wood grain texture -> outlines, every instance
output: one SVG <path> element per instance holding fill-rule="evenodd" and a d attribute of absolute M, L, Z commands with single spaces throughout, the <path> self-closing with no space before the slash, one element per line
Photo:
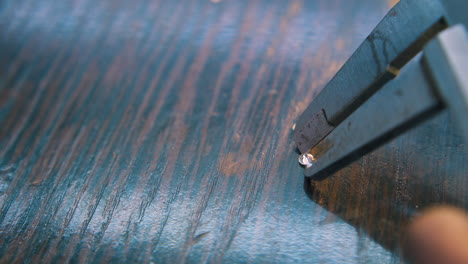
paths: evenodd
<path fill-rule="evenodd" d="M 225 263 L 400 263 L 392 233 L 409 214 L 401 213 L 401 201 L 424 205 L 432 201 L 465 201 L 466 180 L 459 176 L 467 163 L 456 154 L 462 144 L 432 130 L 422 137 L 417 131 L 366 157 L 325 182 L 305 184 L 292 140 L 291 125 L 395 1 L 355 0 L 270 1 L 256 0 L 249 1 L 79 0 L 3 0 L 0 6 L 0 263 L 60 263 L 64 262 Z M 413 161 L 423 142 L 446 145 L 452 151 L 441 159 L 431 158 L 438 171 L 425 170 L 425 160 Z M 442 176 L 434 181 L 438 189 L 422 188 L 408 176 L 447 172 L 450 167 L 456 185 L 450 185 Z M 444 121 L 436 121 L 431 125 L 451 131 Z M 437 198 L 419 201 L 428 192 Z M 458 166 L 442 167 L 448 159 Z"/>

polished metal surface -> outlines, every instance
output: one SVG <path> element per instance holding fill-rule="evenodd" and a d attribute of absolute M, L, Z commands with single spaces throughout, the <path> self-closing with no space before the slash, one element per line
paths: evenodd
<path fill-rule="evenodd" d="M 467 143 L 468 141 L 468 57 L 468 39 L 466 29 L 463 25 L 457 25 L 440 34 L 441 36 L 430 42 L 425 49 L 424 59 L 427 64 L 427 69 L 432 77 L 438 92 L 442 99 L 448 107 L 448 109 L 455 118 L 459 127 L 463 130 L 463 134 Z"/>

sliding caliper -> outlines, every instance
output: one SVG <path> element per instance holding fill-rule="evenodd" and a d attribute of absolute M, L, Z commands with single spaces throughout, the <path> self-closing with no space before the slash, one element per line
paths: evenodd
<path fill-rule="evenodd" d="M 389 12 L 308 107 L 295 123 L 294 137 L 297 147 L 300 152 L 299 162 L 305 166 L 304 176 L 319 180 L 323 179 L 409 129 L 434 116 L 437 112 L 446 109 L 453 115 L 468 144 L 468 43 L 466 27 L 468 26 L 468 0 L 402 0 Z"/>

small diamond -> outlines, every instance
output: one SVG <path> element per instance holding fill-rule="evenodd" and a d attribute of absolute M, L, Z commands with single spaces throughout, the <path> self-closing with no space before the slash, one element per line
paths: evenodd
<path fill-rule="evenodd" d="M 315 160 L 313 155 L 309 153 L 307 153 L 299 156 L 298 161 L 299 163 L 307 168 L 311 167 L 313 164 Z"/>

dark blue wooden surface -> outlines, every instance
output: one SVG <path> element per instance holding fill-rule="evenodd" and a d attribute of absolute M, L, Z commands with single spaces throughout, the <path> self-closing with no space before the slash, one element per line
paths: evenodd
<path fill-rule="evenodd" d="M 382 0 L 242 1 L 88 0 L 5 0 L 0 2 L 0 263 L 34 263 L 91 262 L 214 263 L 400 263 L 393 226 L 408 213 L 395 214 L 400 205 L 394 202 L 409 193 L 407 176 L 381 178 L 372 173 L 397 173 L 388 164 L 398 164 L 399 175 L 417 174 L 420 169 L 406 166 L 412 162 L 400 159 L 417 156 L 416 145 L 407 152 L 399 150 L 421 137 L 408 138 L 362 160 L 325 182 L 308 184 L 304 182 L 292 139 L 291 126 L 295 119 L 395 2 Z M 466 181 L 460 180 L 453 202 L 463 200 Z M 454 176 L 465 168 L 464 159 L 455 161 Z M 461 144 L 454 140 L 451 148 L 458 150 Z M 386 163 L 389 153 L 398 153 Z M 444 186 L 436 195 L 447 193 Z"/>

